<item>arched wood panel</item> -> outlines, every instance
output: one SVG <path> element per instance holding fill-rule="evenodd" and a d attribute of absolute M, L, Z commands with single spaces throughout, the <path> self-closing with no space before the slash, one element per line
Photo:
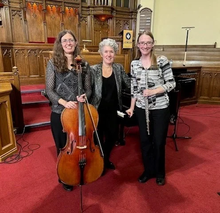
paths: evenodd
<path fill-rule="evenodd" d="M 27 52 L 28 68 L 29 71 L 28 76 L 31 78 L 40 77 L 40 62 L 39 57 L 40 59 L 39 53 L 39 49 L 29 49 Z"/>
<path fill-rule="evenodd" d="M 25 26 L 23 16 L 23 10 L 16 9 L 12 9 L 11 12 L 12 28 L 13 41 L 16 42 L 26 42 L 27 38 L 26 39 Z"/>
<path fill-rule="evenodd" d="M 38 4 L 31 5 L 33 4 L 28 3 L 27 6 L 26 16 L 27 20 L 27 25 L 29 40 L 29 42 L 45 42 L 45 37 L 43 21 L 43 8 L 41 4 L 37 5 Z"/>
<path fill-rule="evenodd" d="M 100 42 L 103 39 L 101 38 L 108 37 L 109 35 L 109 26 L 107 21 L 103 22 L 99 21 L 96 19 L 94 19 L 94 42 L 93 44 L 98 46 Z"/>
<path fill-rule="evenodd" d="M 13 66 L 13 57 L 12 55 L 13 53 L 12 50 L 13 52 L 12 48 L 2 48 L 2 52 L 3 64 L 3 69 L 8 70 L 6 71 L 11 71 Z"/>
<path fill-rule="evenodd" d="M 79 26 L 78 13 L 77 9 L 67 7 L 66 9 L 65 7 L 65 11 L 63 17 L 63 21 L 64 29 L 68 29 L 72 30 L 77 38 L 78 40 L 79 35 L 78 28 Z"/>
<path fill-rule="evenodd" d="M 61 30 L 61 8 L 58 6 L 52 6 L 48 5 L 46 8 L 46 22 L 47 28 L 46 26 L 47 32 L 47 37 L 56 37 L 57 35 Z"/>

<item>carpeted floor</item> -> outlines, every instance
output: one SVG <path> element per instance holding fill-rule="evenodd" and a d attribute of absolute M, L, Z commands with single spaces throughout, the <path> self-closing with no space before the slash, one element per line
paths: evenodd
<path fill-rule="evenodd" d="M 218 213 L 220 209 L 220 196 L 216 193 L 220 191 L 220 184 L 219 180 L 220 174 L 220 146 L 219 142 L 220 134 L 220 106 L 202 105 L 193 105 L 191 106 L 181 107 L 177 135 L 180 136 L 191 136 L 191 139 L 177 139 L 177 144 L 180 151 L 175 151 L 173 140 L 168 137 L 166 148 L 166 184 L 163 186 L 157 186 L 154 178 L 144 184 L 138 183 L 137 179 L 143 170 L 140 153 L 137 127 L 126 128 L 126 145 L 115 147 L 112 153 L 111 159 L 117 167 L 115 171 L 110 170 L 96 181 L 82 187 L 83 201 L 83 209 L 85 213 L 193 213 Z M 7 164 L 6 163 L 0 164 L 0 188 L 1 192 L 0 199 L 0 211 L 6 213 L 70 213 L 80 212 L 80 187 L 75 187 L 71 193 L 64 190 L 57 180 L 56 169 L 56 153 L 50 129 L 29 132 L 22 135 L 17 135 L 18 142 L 24 148 L 16 159 Z M 173 126 L 171 125 L 169 130 L 169 134 L 173 134 Z"/>
<path fill-rule="evenodd" d="M 48 123 L 50 122 L 50 118 L 51 108 L 50 108 L 48 99 L 40 92 L 45 89 L 45 85 L 31 85 L 21 86 L 21 95 L 23 112 L 24 122 L 25 126 L 34 126 L 37 124 L 42 125 L 40 124 Z"/>

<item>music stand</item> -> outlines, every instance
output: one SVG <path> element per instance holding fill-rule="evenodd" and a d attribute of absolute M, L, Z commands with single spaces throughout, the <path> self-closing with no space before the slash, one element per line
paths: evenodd
<path fill-rule="evenodd" d="M 173 134 L 171 136 L 167 136 L 168 138 L 172 138 L 173 139 L 176 151 L 178 151 L 177 142 L 176 144 L 176 139 L 191 139 L 191 137 L 185 136 L 177 136 L 177 128 L 179 115 L 179 111 L 181 96 L 181 88 L 174 89 L 172 92 L 169 93 L 170 99 L 170 106 L 173 107 L 173 110 L 172 109 L 170 110 L 172 114 L 172 110 L 173 111 L 174 117 L 174 121 L 173 123 L 174 127 Z"/>

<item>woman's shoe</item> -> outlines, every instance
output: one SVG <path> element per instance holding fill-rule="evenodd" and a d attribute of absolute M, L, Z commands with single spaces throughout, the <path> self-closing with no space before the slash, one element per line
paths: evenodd
<path fill-rule="evenodd" d="M 157 185 L 161 186 L 165 184 L 165 178 L 156 178 L 156 181 Z"/>
<path fill-rule="evenodd" d="M 68 185 L 64 184 L 63 185 L 64 190 L 68 191 L 72 191 L 73 190 L 73 186 Z"/>
<path fill-rule="evenodd" d="M 112 162 L 108 161 L 109 162 L 105 163 L 105 168 L 106 168 L 110 169 L 115 170 L 115 166 Z"/>
<path fill-rule="evenodd" d="M 150 176 L 145 174 L 145 172 L 143 172 L 143 174 L 139 177 L 138 181 L 141 183 L 144 183 L 148 181 L 149 179 L 154 178 L 154 176 Z"/>

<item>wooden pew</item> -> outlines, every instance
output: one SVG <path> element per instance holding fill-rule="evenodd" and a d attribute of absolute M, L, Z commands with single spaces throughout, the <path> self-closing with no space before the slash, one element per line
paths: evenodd
<path fill-rule="evenodd" d="M 87 61 L 90 65 L 98 64 L 98 63 L 102 62 L 102 58 L 98 52 L 90 52 L 86 53 L 86 52 L 81 54 L 82 58 Z M 114 61 L 117 63 L 118 63 L 122 64 L 127 74 L 128 73 L 130 72 L 130 65 L 129 58 L 128 54 L 117 54 Z M 50 59 L 52 55 L 52 51 L 43 51 L 42 53 L 44 57 L 44 71 L 46 74 L 46 69 L 48 60 Z"/>
<path fill-rule="evenodd" d="M 212 66 L 217 67 L 215 66 L 220 66 L 220 49 L 216 48 L 205 48 L 202 50 L 187 50 L 186 56 L 186 60 L 185 65 L 190 66 Z M 172 61 L 174 66 L 180 66 L 182 63 L 183 65 L 185 52 L 184 50 L 178 50 L 175 46 L 172 50 L 171 48 L 168 50 L 160 50 L 156 49 L 155 51 L 156 55 L 165 55 L 168 59 Z M 216 49 L 216 51 L 208 51 L 211 49 Z"/>
<path fill-rule="evenodd" d="M 16 131 L 18 133 L 22 133 L 24 128 L 24 123 L 23 114 L 21 97 L 20 86 L 19 73 L 17 67 L 13 67 L 12 70 L 12 72 L 0 72 L 0 84 L 3 83 L 10 83 L 12 87 L 12 91 L 10 95 L 11 108 L 12 114 L 13 123 L 14 131 Z"/>
<path fill-rule="evenodd" d="M 95 53 L 93 52 L 89 53 L 82 53 L 82 57 L 91 65 L 92 65 L 102 62 L 102 58 L 98 52 Z M 118 63 L 122 64 L 127 74 L 128 73 L 130 72 L 130 65 L 128 59 L 128 54 L 117 54 L 114 61 L 117 63 Z"/>
<path fill-rule="evenodd" d="M 217 47 L 217 45 L 215 42 L 214 44 L 206 45 L 188 45 L 187 48 L 189 51 L 205 51 L 203 50 L 210 51 L 219 51 L 219 48 L 215 48 Z M 159 51 L 185 51 L 185 45 L 155 45 L 154 48 L 154 50 Z"/>

